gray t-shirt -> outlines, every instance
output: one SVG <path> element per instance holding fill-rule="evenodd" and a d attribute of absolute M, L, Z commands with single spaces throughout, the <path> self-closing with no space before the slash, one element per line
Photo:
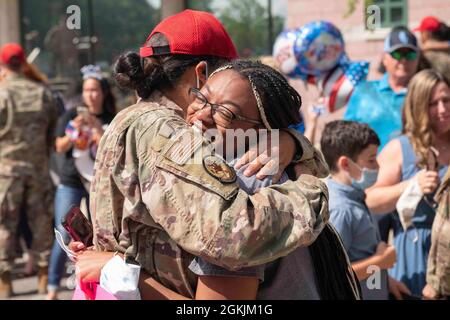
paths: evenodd
<path fill-rule="evenodd" d="M 200 276 L 218 276 L 241 277 L 256 277 L 260 280 L 260 284 L 256 299 L 259 300 L 320 300 L 320 296 L 318 291 L 315 274 L 311 257 L 308 248 L 302 247 L 296 249 L 290 254 L 273 262 L 264 265 L 242 269 L 237 271 L 230 271 L 205 261 L 201 257 L 196 257 L 192 262 L 189 267 L 191 271 Z M 260 188 L 268 186 L 272 184 L 272 176 L 262 180 L 258 180 L 255 176 L 249 177 L 245 177 L 243 174 L 247 166 L 243 166 L 237 173 L 237 181 L 241 189 L 246 191 L 247 193 L 252 194 Z M 282 183 L 288 180 L 288 175 L 284 172 L 279 182 Z M 235 161 L 229 163 L 232 167 Z"/>

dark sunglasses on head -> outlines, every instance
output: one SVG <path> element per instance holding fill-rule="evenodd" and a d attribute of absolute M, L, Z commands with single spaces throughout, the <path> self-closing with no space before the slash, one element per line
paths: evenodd
<path fill-rule="evenodd" d="M 403 58 L 404 58 L 409 61 L 412 61 L 417 59 L 418 53 L 414 51 L 394 51 L 389 54 L 394 58 L 394 59 L 399 61 L 400 60 Z"/>

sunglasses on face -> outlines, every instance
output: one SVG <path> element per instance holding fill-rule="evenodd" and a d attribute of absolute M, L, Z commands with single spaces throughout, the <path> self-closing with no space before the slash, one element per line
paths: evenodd
<path fill-rule="evenodd" d="M 412 61 L 417 59 L 418 55 L 418 53 L 414 51 L 394 51 L 389 54 L 396 60 L 399 61 L 403 58 L 404 58 L 408 61 Z"/>

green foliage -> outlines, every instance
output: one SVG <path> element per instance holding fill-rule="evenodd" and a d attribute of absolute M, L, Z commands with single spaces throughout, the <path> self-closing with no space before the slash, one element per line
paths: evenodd
<path fill-rule="evenodd" d="M 187 0 L 186 3 L 186 7 L 194 10 L 205 11 L 209 12 L 213 12 L 213 8 L 211 4 L 212 2 L 212 0 Z"/>
<path fill-rule="evenodd" d="M 255 56 L 267 54 L 271 54 L 271 49 L 268 44 L 269 31 L 268 26 L 268 16 L 267 7 L 261 4 L 261 1 L 253 0 L 230 0 L 226 2 L 226 6 L 214 6 L 214 0 L 187 0 L 187 7 L 191 9 L 200 10 L 211 12 L 217 16 L 221 21 L 233 40 L 240 54 L 244 56 Z M 273 16 L 273 37 L 277 35 L 283 30 L 284 18 L 277 16 Z"/>
<path fill-rule="evenodd" d="M 271 54 L 271 49 L 268 44 L 269 31 L 268 26 L 268 16 L 267 7 L 261 4 L 261 1 L 253 0 L 230 0 L 226 2 L 226 7 L 214 6 L 214 0 L 187 0 L 187 7 L 191 9 L 200 10 L 211 12 L 219 18 L 230 35 L 237 48 L 240 55 L 245 56 L 255 56 Z M 277 16 L 273 16 L 273 36 L 275 37 L 283 30 L 284 18 Z"/>
<path fill-rule="evenodd" d="M 94 16 L 96 35 L 100 38 L 99 51 L 99 58 L 109 61 L 116 56 L 126 50 L 138 50 L 140 46 L 144 43 L 147 36 L 160 20 L 160 11 L 154 8 L 145 0 L 135 0 L 131 1 L 127 0 L 94 0 L 93 5 Z"/>
<path fill-rule="evenodd" d="M 138 50 L 145 40 L 147 35 L 160 20 L 160 8 L 154 8 L 145 0 L 92 0 L 95 35 L 99 38 L 99 42 L 96 48 L 96 61 L 106 61 L 112 64 L 117 55 L 127 50 Z M 269 44 L 268 15 L 266 3 L 256 0 L 228 0 L 224 6 L 214 5 L 216 0 L 189 0 L 185 2 L 189 8 L 212 12 L 221 20 L 235 43 L 240 54 L 247 56 L 255 56 L 272 53 Z M 89 34 L 88 0 L 22 0 L 22 23 L 24 40 L 26 35 L 32 32 L 39 34 L 32 41 L 23 41 L 29 45 L 28 51 L 35 46 L 44 48 L 44 39 L 50 29 L 58 24 L 61 17 L 67 18 L 66 10 L 69 5 L 78 5 L 81 10 L 81 29 L 78 33 L 83 37 Z M 273 16 L 273 37 L 277 36 L 283 29 L 284 18 L 277 16 Z M 43 53 L 41 58 L 47 54 Z"/>
<path fill-rule="evenodd" d="M 347 0 L 347 3 L 348 7 L 346 13 L 344 14 L 344 18 L 346 18 L 353 14 L 356 9 L 356 6 L 359 1 L 360 0 Z M 375 0 L 364 0 L 364 9 L 373 4 L 377 1 Z M 366 11 L 365 10 L 365 15 L 367 15 Z"/>

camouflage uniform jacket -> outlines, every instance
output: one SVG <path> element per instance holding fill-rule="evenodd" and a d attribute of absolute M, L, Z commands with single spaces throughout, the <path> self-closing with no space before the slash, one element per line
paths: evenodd
<path fill-rule="evenodd" d="M 433 69 L 439 72 L 445 77 L 450 80 L 450 50 L 426 50 L 428 51 L 424 51 L 424 55 L 431 65 L 432 69 Z"/>
<path fill-rule="evenodd" d="M 316 177 L 304 173 L 298 180 L 263 188 L 257 193 L 251 196 L 239 189 L 236 183 L 224 183 L 209 173 L 201 163 L 186 163 L 186 157 L 194 157 L 198 154 L 208 154 L 207 142 L 182 144 L 183 137 L 192 136 L 195 130 L 184 122 L 181 108 L 157 91 L 151 97 L 124 110 L 117 115 L 106 131 L 100 142 L 95 165 L 95 175 L 91 187 L 91 212 L 94 222 L 94 240 L 97 250 L 123 252 L 127 258 L 135 261 L 154 278 L 167 287 L 185 296 L 194 297 L 196 278 L 187 268 L 194 255 L 232 270 L 243 267 L 263 264 L 292 252 L 296 247 L 311 244 L 318 236 L 328 220 L 328 192 L 325 184 Z M 302 138 L 303 159 L 308 172 L 323 176 L 327 170 L 321 157 L 306 139 Z"/>
<path fill-rule="evenodd" d="M 4 176 L 17 176 L 42 174 L 48 176 L 49 169 L 49 156 L 54 140 L 53 135 L 57 119 L 57 111 L 50 92 L 44 86 L 17 75 L 12 75 L 0 82 L 0 173 Z"/>
<path fill-rule="evenodd" d="M 436 195 L 436 199 L 439 204 L 432 229 L 432 242 L 428 259 L 427 274 L 427 283 L 431 285 L 440 296 L 450 296 L 450 169 L 449 169 Z"/>

